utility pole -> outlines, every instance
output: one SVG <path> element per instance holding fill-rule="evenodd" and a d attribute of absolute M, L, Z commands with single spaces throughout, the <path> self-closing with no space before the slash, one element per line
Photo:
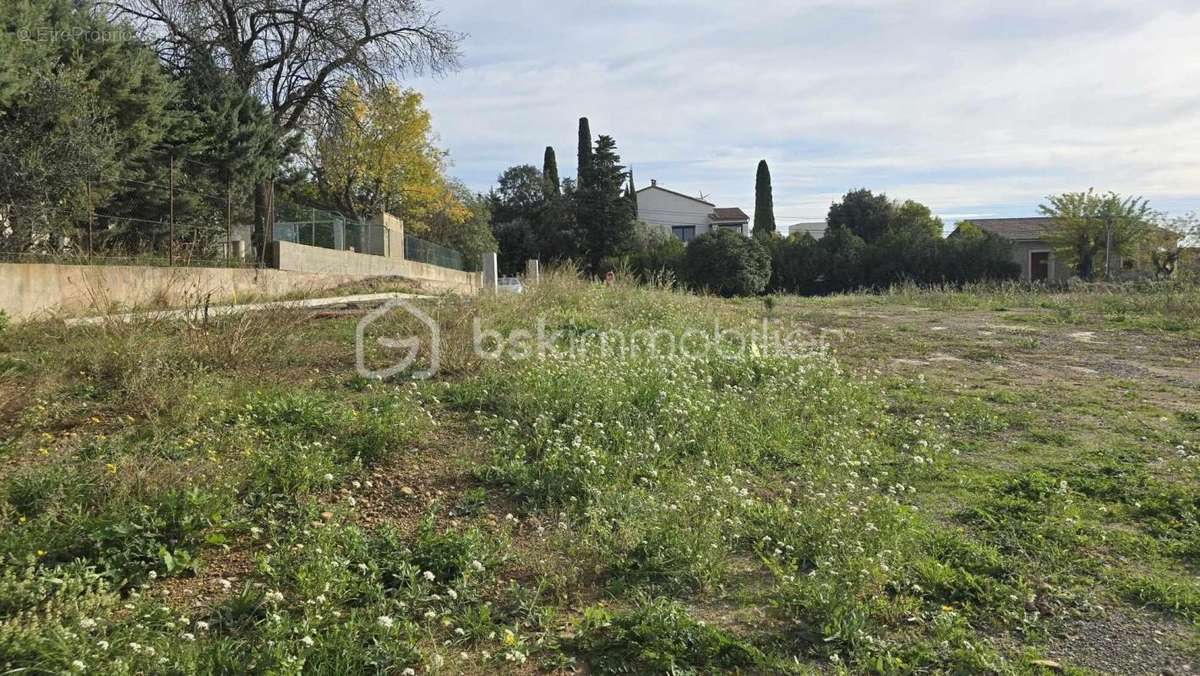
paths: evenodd
<path fill-rule="evenodd" d="M 1105 273 L 1105 280 L 1109 282 L 1111 273 L 1110 262 L 1111 256 L 1112 228 L 1111 221 L 1109 218 L 1106 222 L 1106 250 Z"/>

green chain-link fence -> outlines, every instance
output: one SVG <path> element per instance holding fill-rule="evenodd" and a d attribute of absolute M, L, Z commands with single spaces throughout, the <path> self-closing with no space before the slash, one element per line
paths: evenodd
<path fill-rule="evenodd" d="M 406 234 L 405 238 L 405 258 L 411 260 L 459 270 L 465 270 L 464 260 L 461 253 L 453 249 Z"/>

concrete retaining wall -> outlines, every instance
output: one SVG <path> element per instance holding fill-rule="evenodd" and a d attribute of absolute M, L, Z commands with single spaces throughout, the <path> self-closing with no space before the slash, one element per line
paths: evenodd
<path fill-rule="evenodd" d="M 27 320 L 58 314 L 70 315 L 103 313 L 152 307 L 175 307 L 200 304 L 207 298 L 213 305 L 237 300 L 276 298 L 292 294 L 315 292 L 364 279 L 362 275 L 319 275 L 260 269 L 208 268 L 0 263 L 0 308 L 16 320 Z"/>
<path fill-rule="evenodd" d="M 346 284 L 381 277 L 404 277 L 430 289 L 466 294 L 478 292 L 480 275 L 410 261 L 324 249 L 285 242 L 274 242 L 272 249 L 276 269 L 203 268 L 0 263 L 0 309 L 19 322 L 55 315 L 99 314 L 143 309 L 194 306 L 208 301 L 212 304 L 272 299 L 290 295 L 309 294 Z"/>
<path fill-rule="evenodd" d="M 474 294 L 480 289 L 481 277 L 479 273 L 470 273 L 443 267 L 392 257 L 377 256 L 308 246 L 289 242 L 277 241 L 271 243 L 270 257 L 271 267 L 284 271 L 324 274 L 334 273 L 359 275 L 367 277 L 392 276 L 415 280 L 430 288 L 464 294 Z"/>

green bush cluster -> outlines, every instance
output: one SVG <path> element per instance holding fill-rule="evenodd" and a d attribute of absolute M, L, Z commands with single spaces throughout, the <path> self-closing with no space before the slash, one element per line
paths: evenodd
<path fill-rule="evenodd" d="M 775 291 L 810 295 L 848 292 L 863 289 L 883 290 L 898 284 L 934 285 L 959 285 L 983 281 L 999 281 L 1017 279 L 1021 268 L 1011 258 L 1011 244 L 999 237 L 972 227 L 961 228 L 946 239 L 919 228 L 885 231 L 874 240 L 864 240 L 848 228 L 834 226 L 819 241 L 806 233 L 795 234 L 785 239 L 768 240 L 772 250 L 773 275 L 771 288 Z"/>
<path fill-rule="evenodd" d="M 698 237 L 687 246 L 683 262 L 684 279 L 694 288 L 727 297 L 732 296 L 756 295 L 765 290 L 771 275 L 771 260 L 768 250 L 755 239 L 747 238 L 732 230 L 718 229 Z"/>
<path fill-rule="evenodd" d="M 631 610 L 614 613 L 600 607 L 585 608 L 579 634 L 572 648 L 588 657 L 590 666 L 599 674 L 695 674 L 735 670 L 768 670 L 773 666 L 770 659 L 754 646 L 723 631 L 692 618 L 681 605 L 662 598 L 657 599 L 643 598 Z"/>

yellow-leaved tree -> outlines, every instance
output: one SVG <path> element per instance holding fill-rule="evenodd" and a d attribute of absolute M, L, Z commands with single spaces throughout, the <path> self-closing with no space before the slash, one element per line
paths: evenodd
<path fill-rule="evenodd" d="M 461 203 L 444 174 L 447 153 L 437 147 L 429 113 L 423 108 L 423 95 L 410 89 L 401 89 L 391 84 L 367 91 L 351 81 L 339 91 L 337 99 L 338 113 L 317 126 L 307 153 L 310 167 L 320 201 L 350 216 L 366 220 L 384 211 L 403 219 L 407 231 L 417 235 L 423 234 L 434 219 L 466 220 L 469 216 L 467 207 Z"/>

